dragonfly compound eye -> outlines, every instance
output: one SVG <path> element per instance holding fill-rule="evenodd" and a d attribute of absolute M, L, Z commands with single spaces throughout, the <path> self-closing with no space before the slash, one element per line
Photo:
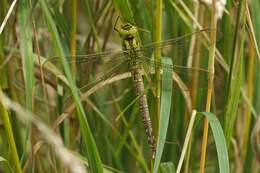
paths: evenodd
<path fill-rule="evenodd" d="M 122 25 L 122 28 L 126 30 L 129 30 L 134 26 L 129 23 L 126 23 Z"/>

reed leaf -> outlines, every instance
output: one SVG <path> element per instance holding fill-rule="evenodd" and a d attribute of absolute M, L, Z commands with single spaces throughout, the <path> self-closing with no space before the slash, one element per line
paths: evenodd
<path fill-rule="evenodd" d="M 157 142 L 156 153 L 155 161 L 153 171 L 155 173 L 158 171 L 159 167 L 159 163 L 160 163 L 166 139 L 167 129 L 168 129 L 169 119 L 171 108 L 172 87 L 172 81 L 173 83 L 172 75 L 172 71 L 168 70 L 167 70 L 163 72 L 162 79 L 162 87 L 161 104 L 161 108 L 159 124 L 159 129 Z M 169 58 L 164 57 L 163 59 L 162 57 L 162 62 L 167 64 L 171 65 L 172 63 L 171 59 Z"/>
<path fill-rule="evenodd" d="M 207 112 L 198 112 L 198 115 L 202 115 L 206 117 L 207 118 L 210 125 L 211 130 L 213 134 L 217 152 L 219 168 L 219 172 L 222 173 L 229 173 L 230 171 L 229 160 L 227 147 L 225 138 L 221 125 L 219 121 L 213 113 Z"/>

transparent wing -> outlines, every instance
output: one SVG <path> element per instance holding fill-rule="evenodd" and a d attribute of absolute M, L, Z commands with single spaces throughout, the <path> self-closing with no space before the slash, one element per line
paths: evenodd
<path fill-rule="evenodd" d="M 151 75 L 155 73 L 155 68 L 159 67 L 163 73 L 163 71 L 173 71 L 173 77 L 175 80 L 180 79 L 183 84 L 185 84 L 185 90 L 193 90 L 194 86 L 201 89 L 207 89 L 208 79 L 211 74 L 207 69 L 207 64 L 209 52 L 208 51 L 208 47 L 203 40 L 204 40 L 205 34 L 209 34 L 210 30 L 202 30 L 173 39 L 167 40 L 161 43 L 156 43 L 144 46 L 140 53 L 139 60 L 145 70 L 145 72 L 151 74 L 150 76 L 153 78 L 155 77 Z M 172 59 L 174 65 L 165 64 L 155 59 L 154 55 L 156 50 L 159 50 L 161 54 L 161 58 L 167 57 Z"/>
<path fill-rule="evenodd" d="M 89 88 L 96 83 L 103 80 L 116 74 L 125 72 L 126 71 L 128 66 L 126 61 L 124 55 L 123 51 L 115 52 L 117 53 L 110 51 L 112 52 L 104 52 L 95 54 L 85 55 L 68 56 L 64 57 L 71 67 L 74 62 L 76 66 L 76 70 L 77 82 L 78 88 L 86 89 Z M 62 74 L 60 75 L 64 75 L 62 71 L 61 57 L 54 57 L 47 59 L 43 64 L 43 68 L 46 69 L 50 69 L 50 67 L 54 67 L 60 70 L 58 72 Z"/>
<path fill-rule="evenodd" d="M 203 89 L 207 89 L 207 87 L 209 76 L 214 75 L 205 69 L 197 67 L 198 68 L 178 65 L 171 65 L 162 63 L 147 57 L 141 57 L 140 60 L 144 69 L 146 74 L 149 74 L 150 78 L 154 79 L 153 74 L 154 76 L 156 67 L 160 67 L 160 73 L 162 74 L 166 71 L 171 71 L 173 79 L 177 82 L 176 80 L 179 79 L 186 87 L 182 89 L 188 90 L 192 90 L 191 86 L 195 84 L 197 88 Z M 199 80 L 199 82 L 197 81 L 195 80 Z M 164 58 L 166 57 L 161 57 Z"/>
<path fill-rule="evenodd" d="M 143 65 L 144 69 L 150 69 L 150 74 L 156 65 L 165 70 L 168 69 L 173 70 L 175 73 L 188 82 L 192 78 L 199 75 L 201 78 L 205 78 L 205 80 L 202 80 L 199 86 L 204 88 L 206 83 L 207 79 L 208 72 L 198 67 L 191 68 L 186 65 L 190 57 L 198 58 L 199 57 L 206 57 L 207 51 L 206 47 L 201 46 L 198 50 L 188 51 L 191 47 L 192 39 L 196 38 L 196 40 L 202 40 L 205 34 L 209 34 L 210 30 L 201 30 L 179 37 L 172 39 L 166 40 L 162 42 L 158 43 L 152 43 L 141 47 L 140 50 L 136 50 L 140 56 L 136 58 L 138 58 Z M 129 71 L 127 59 L 125 57 L 124 53 L 129 53 L 128 50 L 116 52 L 111 51 L 94 54 L 87 55 L 67 56 L 65 57 L 69 64 L 75 63 L 77 67 L 78 80 L 78 87 L 84 89 L 90 88 L 94 84 L 120 73 L 128 72 Z M 154 60 L 153 56 L 156 49 L 158 49 L 161 51 L 161 55 L 172 58 L 174 65 L 172 66 L 167 65 Z M 54 57 L 47 60 L 48 63 L 52 63 L 61 68 L 60 61 L 60 57 Z"/>
<path fill-rule="evenodd" d="M 141 46 L 140 50 L 136 51 L 144 54 L 146 54 L 144 55 L 150 54 L 154 51 L 155 47 L 157 49 L 161 49 L 164 51 L 168 50 L 166 51 L 172 50 L 178 48 L 183 48 L 190 42 L 192 38 L 197 38 L 198 40 L 206 36 L 205 35 L 205 34 L 209 34 L 210 30 L 208 29 L 203 29 L 205 30 L 201 30 L 197 31 L 178 37 L 171 39 L 166 40 L 158 43 L 152 43 Z M 111 61 L 115 62 L 122 61 L 123 58 L 124 60 L 124 53 L 128 53 L 130 51 L 128 50 L 124 50 L 122 51 L 116 51 L 118 52 L 113 51 L 109 51 L 84 55 L 74 55 L 76 56 L 67 55 L 63 58 L 66 58 L 70 64 L 75 62 L 79 64 L 80 63 L 105 63 Z M 59 61 L 61 57 L 54 57 L 50 58 L 46 61 L 54 62 L 52 63 Z"/>
<path fill-rule="evenodd" d="M 122 59 L 124 55 L 124 51 L 116 51 L 118 52 L 112 51 L 107 51 L 105 52 L 96 53 L 84 55 L 65 55 L 64 59 L 65 58 L 69 64 L 74 63 L 90 63 L 90 62 L 94 63 L 103 62 L 107 62 L 113 59 L 117 61 L 119 61 L 119 59 Z M 46 62 L 50 62 L 54 63 L 59 62 L 61 57 L 57 56 L 53 56 L 55 57 L 48 58 L 46 61 Z"/>
<path fill-rule="evenodd" d="M 200 41 L 202 41 L 204 44 L 206 40 L 205 38 L 210 34 L 211 30 L 209 29 L 204 29 L 202 30 L 201 30 L 190 33 L 171 39 L 165 40 L 161 42 L 154 42 L 141 46 L 140 52 L 145 53 L 146 56 L 151 54 L 153 53 L 155 49 L 157 49 L 161 50 L 162 53 L 167 54 L 171 53 L 178 54 L 179 49 L 180 50 L 184 50 L 185 48 L 186 53 L 190 52 L 187 50 L 191 49 L 192 51 L 192 47 L 198 43 Z"/>
<path fill-rule="evenodd" d="M 65 57 L 70 65 L 72 65 L 72 63 L 76 63 L 77 70 L 76 79 L 76 83 L 78 88 L 81 93 L 89 96 L 93 94 L 101 86 L 105 89 L 104 85 L 108 85 L 106 80 L 114 77 L 119 74 L 124 74 L 122 73 L 128 72 L 128 64 L 124 56 L 123 52 L 119 52 L 115 54 L 113 53 L 103 53 L 90 55 L 84 56 L 86 55 L 74 56 L 76 57 L 69 56 Z M 58 74 L 65 76 L 62 71 L 62 65 L 59 57 L 55 57 L 46 61 L 43 65 L 44 69 L 50 69 L 48 70 L 51 74 L 52 72 L 51 76 L 53 76 L 53 72 L 54 67 L 60 70 Z M 64 105 L 68 105 L 72 101 L 71 94 L 68 90 L 64 90 L 69 92 L 63 93 L 63 101 Z M 60 78 L 60 75 L 54 75 L 55 78 Z M 102 90 L 97 91 L 102 93 Z M 75 59 L 77 60 L 70 60 Z"/>

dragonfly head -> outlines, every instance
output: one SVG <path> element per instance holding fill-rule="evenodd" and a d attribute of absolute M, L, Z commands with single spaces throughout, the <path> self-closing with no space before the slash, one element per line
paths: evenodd
<path fill-rule="evenodd" d="M 138 32 L 137 27 L 129 23 L 125 23 L 120 25 L 122 26 L 118 28 L 117 31 L 120 35 L 121 39 L 122 37 L 123 43 L 123 48 L 126 49 L 135 49 L 139 47 L 138 36 Z"/>
<path fill-rule="evenodd" d="M 125 23 L 120 26 L 122 27 L 118 29 L 118 31 L 121 37 L 125 40 L 129 40 L 133 39 L 137 37 L 138 33 L 137 27 L 129 23 Z"/>

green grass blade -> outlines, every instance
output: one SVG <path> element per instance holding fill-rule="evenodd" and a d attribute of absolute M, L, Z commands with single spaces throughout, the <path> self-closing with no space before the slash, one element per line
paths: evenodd
<path fill-rule="evenodd" d="M 32 31 L 31 24 L 29 16 L 30 9 L 29 5 L 29 1 L 19 1 L 19 16 L 18 14 L 19 19 L 20 35 L 20 46 L 22 58 L 23 66 L 23 70 L 24 74 L 23 74 L 25 82 L 25 91 L 26 105 L 26 109 L 30 110 L 31 112 L 33 109 L 33 99 L 32 101 L 33 96 L 32 96 L 34 85 L 34 58 L 32 55 L 33 50 L 32 49 Z M 25 32 L 22 31 L 27 31 Z"/>
<path fill-rule="evenodd" d="M 0 84 L 2 88 L 2 89 L 6 89 L 8 86 L 7 73 L 6 68 L 2 67 L 4 68 L 0 68 Z M 5 37 L 4 33 L 0 35 L 0 61 L 1 67 L 4 62 L 4 47 L 5 39 L 4 35 Z M 0 11 L 0 21 L 1 19 L 1 15 L 2 15 Z M 6 11 L 4 10 L 3 10 L 4 12 Z M 4 3 L 3 5 L 5 5 Z"/>
<path fill-rule="evenodd" d="M 260 30 L 260 17 L 259 13 L 260 5 L 260 1 L 258 0 L 252 0 L 251 6 L 252 12 L 252 18 L 254 26 L 255 34 L 256 39 L 258 47 L 260 47 L 260 32 L 256 32 Z M 260 91 L 259 89 L 255 89 L 257 90 L 254 90 L 254 95 L 255 99 L 254 101 L 256 110 L 259 114 L 260 110 Z M 260 86 L 260 70 L 259 66 L 260 62 L 258 62 L 256 66 L 257 67 L 256 69 L 255 76 L 256 74 L 255 81 L 255 88 L 259 88 Z"/>
<path fill-rule="evenodd" d="M 224 59 L 225 57 L 226 62 L 228 62 L 229 63 L 231 59 L 231 53 L 233 53 L 229 50 L 232 49 L 232 44 L 233 34 L 231 22 L 232 21 L 232 17 L 230 15 L 226 14 L 224 14 L 222 22 L 222 24 L 224 35 L 228 35 L 230 37 L 224 37 L 221 45 L 222 49 L 221 47 L 223 54 L 222 52 Z M 227 5 L 226 6 L 227 10 L 229 10 L 231 9 L 231 5 L 232 1 L 227 1 Z"/>
<path fill-rule="evenodd" d="M 18 17 L 19 21 L 18 21 L 20 29 L 20 40 L 19 45 L 20 43 L 20 49 L 22 60 L 23 75 L 25 86 L 25 106 L 28 111 L 32 111 L 33 113 L 33 101 L 34 81 L 35 83 L 34 74 L 34 60 L 32 46 L 32 28 L 30 18 L 30 11 L 29 1 L 19 1 L 19 10 Z M 25 144 L 24 147 L 30 144 L 30 138 L 31 124 L 29 121 L 28 127 L 26 130 L 26 137 L 24 141 Z M 34 165 L 29 165 L 32 166 Z"/>
<path fill-rule="evenodd" d="M 159 130 L 157 143 L 156 152 L 155 162 L 154 166 L 153 173 L 156 173 L 158 170 L 162 155 L 166 138 L 167 131 L 168 127 L 169 120 L 171 108 L 172 85 L 172 71 L 168 70 L 163 71 L 162 80 L 162 89 L 161 104 L 161 108 L 159 124 Z M 172 62 L 170 58 L 163 58 L 163 63 L 169 64 L 172 65 Z"/>
<path fill-rule="evenodd" d="M 22 169 L 20 164 L 19 157 L 17 151 L 16 146 L 12 129 L 11 123 L 10 121 L 8 112 L 4 105 L 4 104 L 1 99 L 0 102 L 0 113 L 6 133 L 7 139 L 10 146 L 12 161 L 13 166 L 16 173 L 22 173 Z M 2 90 L 0 85 L 0 96 L 2 96 L 3 95 Z"/>
<path fill-rule="evenodd" d="M 93 136 L 87 121 L 86 115 L 82 106 L 76 85 L 69 67 L 68 63 L 66 62 L 65 55 L 59 35 L 56 27 L 46 3 L 44 0 L 39 0 L 40 4 L 46 19 L 47 24 L 53 38 L 56 50 L 60 58 L 66 76 L 69 83 L 73 98 L 76 105 L 78 119 L 79 119 L 81 133 L 82 135 L 84 146 L 84 151 L 86 151 L 86 154 L 88 159 L 91 172 L 99 173 L 103 172 L 103 167 L 102 169 L 101 161 L 96 144 L 95 143 Z"/>
<path fill-rule="evenodd" d="M 225 138 L 221 125 L 219 121 L 213 113 L 207 112 L 200 112 L 197 114 L 205 116 L 207 118 L 210 125 L 210 127 L 212 131 L 216 147 L 217 151 L 218 160 L 219 166 L 219 172 L 222 173 L 228 173 L 230 172 L 229 161 L 228 155 L 226 142 Z"/>
<path fill-rule="evenodd" d="M 6 67 L 3 67 L 4 61 L 5 60 L 4 53 L 4 46 L 7 39 L 6 38 L 8 37 L 6 37 L 8 29 L 9 28 L 7 24 L 6 29 L 6 30 L 1 33 L 0 36 L 0 67 L 0 84 L 3 90 L 7 88 L 8 86 L 8 80 Z M 0 11 L 0 21 L 3 21 L 7 12 L 7 3 L 6 1 L 2 1 L 1 5 L 2 7 Z"/>
<path fill-rule="evenodd" d="M 227 142 L 228 149 L 230 143 L 233 132 L 235 121 L 236 120 L 238 104 L 240 96 L 240 87 L 242 83 L 242 62 L 244 54 L 243 53 L 244 49 L 245 29 L 245 6 L 246 2 L 242 0 L 241 1 L 240 6 L 237 16 L 238 14 L 235 33 L 234 47 L 234 51 L 232 53 L 232 58 L 231 62 L 230 69 L 228 84 L 227 100 L 225 109 L 225 113 L 224 117 L 225 117 L 224 131 Z M 240 30 L 239 31 L 240 25 L 242 25 L 242 29 Z M 241 34 L 240 36 L 240 32 L 242 32 Z"/>

